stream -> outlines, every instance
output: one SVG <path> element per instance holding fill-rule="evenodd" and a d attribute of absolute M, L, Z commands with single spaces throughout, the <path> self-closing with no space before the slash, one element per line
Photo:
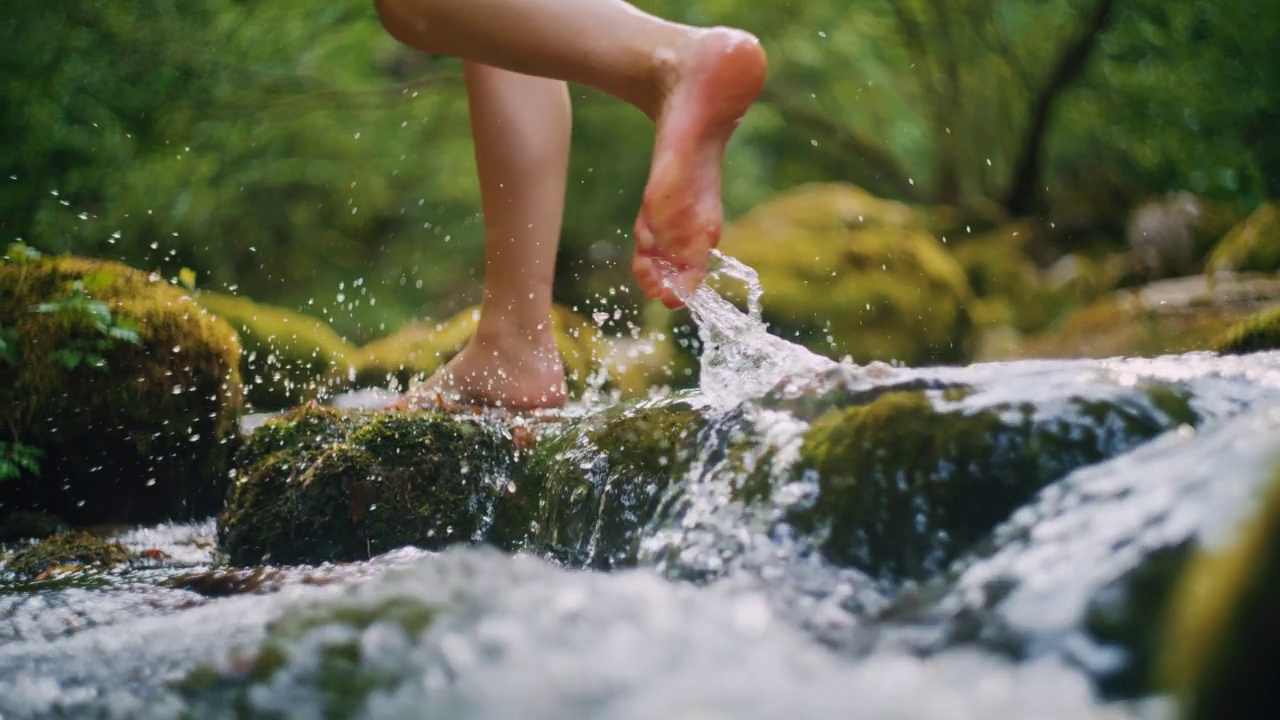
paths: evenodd
<path fill-rule="evenodd" d="M 433 552 L 407 546 L 360 562 L 260 568 L 229 568 L 217 554 L 215 521 L 119 530 L 117 540 L 151 561 L 26 584 L 0 579 L 0 719 L 35 718 L 660 718 L 709 720 L 713 718 L 1173 718 L 1173 703 L 1160 695 L 1130 697 L 1107 689 L 1126 658 L 1087 629 L 1090 615 L 1125 602 L 1120 583 L 1162 548 L 1228 543 L 1273 474 L 1280 421 L 1280 352 L 1228 358 L 1205 353 L 1147 359 L 1024 361 L 932 368 L 839 364 L 769 334 L 759 314 L 759 291 L 749 268 L 720 256 L 714 270 L 751 286 L 749 312 L 742 312 L 704 284 L 687 299 L 703 345 L 700 390 L 678 396 L 710 419 L 698 437 L 705 444 L 653 517 L 635 518 L 640 537 L 634 566 L 606 573 L 537 553 L 505 553 L 476 542 Z M 918 561 L 929 577 L 898 581 L 822 554 L 818 535 L 788 526 L 789 510 L 812 502 L 819 481 L 790 473 L 815 414 L 801 410 L 808 398 L 880 392 L 889 387 L 966 387 L 963 394 L 931 396 L 935 405 L 961 416 L 1018 407 L 1028 421 L 1096 432 L 1102 444 L 1120 431 L 1080 410 L 1089 400 L 1110 401 L 1150 382 L 1177 387 L 1198 419 L 1134 444 L 1115 440 L 1106 459 L 1075 469 L 1043 489 L 974 546 Z M 773 478 L 765 502 L 744 505 L 731 491 L 744 471 L 742 453 L 727 461 L 723 447 L 748 425 L 755 435 L 745 463 Z M 604 410 L 584 404 L 565 413 L 588 415 Z"/>

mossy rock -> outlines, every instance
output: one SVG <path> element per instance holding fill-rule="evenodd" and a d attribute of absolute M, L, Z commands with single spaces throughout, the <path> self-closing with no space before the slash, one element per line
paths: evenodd
<path fill-rule="evenodd" d="M 410 323 L 391 335 L 372 342 L 360 349 L 355 372 L 355 383 L 361 386 L 385 386 L 391 383 L 406 389 L 412 379 L 427 377 L 462 350 L 474 335 L 479 318 L 479 307 L 461 311 L 442 323 L 423 321 Z M 567 382 L 571 395 L 579 395 L 585 387 L 589 378 L 598 368 L 604 353 L 598 330 L 588 319 L 566 308 L 556 305 L 553 309 L 552 321 L 559 353 L 565 368 Z"/>
<path fill-rule="evenodd" d="M 823 555 L 839 565 L 856 567 L 886 579 L 927 578 L 943 569 L 1048 484 L 1079 468 L 1119 454 L 1176 426 L 1197 421 L 1184 392 L 1158 384 L 1107 400 L 1075 399 L 1068 402 L 1073 410 L 1044 417 L 1033 404 L 1004 404 L 977 410 L 963 409 L 967 388 L 890 390 L 861 405 L 829 411 L 812 424 L 803 441 L 797 478 L 813 472 L 820 489 L 814 503 L 793 513 L 792 522 L 799 530 L 823 538 Z"/>
<path fill-rule="evenodd" d="M 1223 354 L 1245 354 L 1262 351 L 1280 349 L 1280 306 L 1253 315 L 1233 325 L 1213 340 L 1211 346 L 1217 352 Z"/>
<path fill-rule="evenodd" d="M 967 359 L 972 324 L 968 308 L 973 296 L 964 269 L 908 206 L 878 198 L 850 185 L 816 184 L 795 188 L 759 206 L 725 228 L 721 249 L 728 254 L 757 269 L 764 290 L 763 305 L 765 319 L 781 337 L 795 339 L 816 352 L 851 356 L 855 362 L 896 361 L 912 365 L 952 363 Z"/>
<path fill-rule="evenodd" d="M 0 361 L 0 440 L 25 444 L 41 450 L 39 473 L 0 483 L 0 509 L 42 512 L 79 524 L 118 522 L 137 523 L 208 516 L 217 512 L 225 496 L 229 462 L 243 404 L 239 370 L 240 348 L 232 328 L 210 315 L 181 290 L 152 275 L 116 263 L 68 256 L 38 258 L 16 255 L 0 267 L 0 325 L 12 341 L 12 362 Z"/>
<path fill-rule="evenodd" d="M 265 423 L 245 445 L 237 460 L 227 507 L 219 522 L 219 543 L 232 563 L 244 565 L 263 563 L 285 564 L 363 559 L 407 544 L 429 549 L 479 539 L 494 502 L 504 488 L 515 451 L 508 426 L 480 418 L 430 411 L 370 413 L 334 410 L 308 405 Z"/>
<path fill-rule="evenodd" d="M 252 700 L 253 689 L 269 683 L 299 658 L 299 648 L 307 648 L 307 675 L 292 679 L 316 689 L 315 697 L 307 700 L 317 708 L 317 717 L 345 718 L 358 716 L 369 697 L 414 680 L 422 668 L 412 663 L 391 664 L 376 654 L 378 648 L 363 641 L 368 633 L 385 638 L 387 632 L 402 633 L 408 642 L 414 642 L 431 627 L 437 611 L 419 599 L 393 596 L 374 603 L 339 602 L 295 610 L 268 625 L 266 637 L 257 652 L 239 663 L 237 669 L 202 667 L 189 674 L 177 689 L 190 703 L 193 717 L 274 717 L 278 715 Z M 291 704 L 287 710 L 298 712 L 300 707 Z M 284 714 L 284 706 L 275 710 Z"/>
<path fill-rule="evenodd" d="M 1206 273 L 1216 273 L 1222 271 L 1252 271 L 1271 272 L 1280 270 L 1280 202 L 1273 201 L 1262 205 L 1229 232 L 1214 249 L 1206 264 Z"/>
<path fill-rule="evenodd" d="M 1031 237 L 1033 229 L 1030 223 L 1020 223 L 1003 227 L 977 237 L 958 239 L 954 255 L 964 270 L 976 298 L 972 306 L 973 320 L 980 325 L 1009 325 L 1021 332 L 1033 332 L 1045 327 L 1052 318 L 1056 304 L 1047 289 L 1043 273 L 1025 253 L 1023 247 Z"/>
<path fill-rule="evenodd" d="M 249 402 L 258 410 L 279 410 L 339 392 L 349 387 L 354 373 L 354 360 L 358 352 L 323 321 L 304 314 L 255 302 L 247 298 L 202 290 L 195 296 L 198 303 L 236 329 L 242 345 L 241 370 Z"/>
<path fill-rule="evenodd" d="M 1219 276 L 1211 283 L 1201 275 L 1157 282 L 1137 289 L 1119 291 L 1060 317 L 1046 332 L 1027 339 L 1010 356 L 1035 358 L 1095 358 L 1121 356 L 1154 356 L 1212 349 L 1223 330 L 1280 299 L 1280 282 L 1268 276 Z"/>
<path fill-rule="evenodd" d="M 1163 679 L 1179 698 L 1180 716 L 1189 720 L 1216 720 L 1220 718 L 1268 718 L 1280 715 L 1280 701 L 1274 692 L 1280 681 L 1280 615 L 1275 611 L 1280 602 L 1280 475 L 1271 484 L 1259 512 L 1241 530 L 1237 539 L 1221 551 L 1201 551 L 1178 582 L 1161 654 Z"/>
<path fill-rule="evenodd" d="M 127 563 L 133 555 L 123 546 L 82 531 L 54 534 L 38 542 L 20 547 L 5 558 L 1 570 L 21 581 L 32 581 L 60 570 L 68 570 L 83 567 L 108 568 Z"/>
<path fill-rule="evenodd" d="M 489 540 L 502 547 L 546 553 L 577 566 L 608 569 L 635 564 L 641 534 L 671 483 L 683 477 L 698 449 L 697 438 L 704 419 L 694 407 L 679 399 L 625 407 L 582 419 L 552 424 L 537 433 L 536 445 L 523 457 L 514 474 L 514 491 L 499 503 Z"/>

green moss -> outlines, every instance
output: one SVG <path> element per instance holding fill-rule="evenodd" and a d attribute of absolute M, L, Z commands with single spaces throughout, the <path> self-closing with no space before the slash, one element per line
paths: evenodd
<path fill-rule="evenodd" d="M 390 381 L 405 389 L 414 377 L 427 377 L 463 349 L 475 332 L 479 316 L 479 307 L 463 310 L 441 324 L 423 321 L 408 324 L 393 334 L 364 346 L 359 352 L 355 376 L 357 384 L 368 386 L 385 386 Z M 588 378 L 598 367 L 603 357 L 602 341 L 596 328 L 585 318 L 561 306 L 554 306 L 552 320 L 560 356 L 565 368 L 570 394 L 580 394 Z"/>
<path fill-rule="evenodd" d="M 1235 542 L 1219 552 L 1199 552 L 1178 582 L 1161 655 L 1161 677 L 1180 699 L 1180 717 L 1196 720 L 1276 717 L 1280 710 L 1274 691 L 1280 679 L 1280 615 L 1275 611 L 1280 601 L 1280 474 L 1269 487 L 1259 512 L 1240 532 Z"/>
<path fill-rule="evenodd" d="M 500 489 L 496 479 L 507 476 L 514 451 L 508 430 L 500 424 L 468 416 L 453 416 L 437 411 L 365 413 L 343 412 L 308 406 L 268 423 L 250 438 L 239 458 L 226 510 L 219 522 L 219 542 L 234 564 L 291 563 L 362 559 L 407 544 L 431 549 L 478 537 Z"/>
<path fill-rule="evenodd" d="M 192 703 L 197 717 L 202 717 L 201 708 L 219 708 L 218 716 L 230 709 L 236 717 L 276 717 L 275 713 L 256 708 L 248 696 L 254 686 L 268 683 L 296 656 L 299 647 L 308 647 L 307 684 L 318 689 L 317 700 L 326 718 L 356 717 L 369 696 L 407 681 L 414 668 L 387 665 L 380 657 L 368 657 L 360 635 L 374 625 L 395 627 L 411 638 L 419 636 L 430 627 L 437 612 L 424 603 L 408 598 L 393 597 L 367 606 L 349 605 L 326 606 L 293 611 L 270 625 L 261 648 L 242 668 L 202 668 L 190 674 L 180 685 L 179 690 Z"/>
<path fill-rule="evenodd" d="M 634 564 L 641 531 L 651 518 L 669 484 L 683 476 L 697 449 L 696 438 L 703 421 L 697 410 L 680 401 L 651 406 L 632 407 L 579 421 L 567 422 L 541 431 L 534 449 L 521 462 L 516 471 L 514 493 L 502 499 L 489 539 L 502 546 L 532 549 L 596 568 L 610 568 Z"/>
<path fill-rule="evenodd" d="M 228 463 L 242 407 L 238 341 L 230 327 L 212 317 L 183 292 L 156 277 L 116 263 L 67 256 L 0 266 L 0 326 L 15 330 L 14 363 L 0 362 L 0 440 L 19 442 L 42 450 L 41 473 L 0 484 L 0 507 L 53 513 L 74 523 L 141 522 L 204 516 L 216 512 L 225 493 Z M 59 361 L 59 350 L 77 342 L 98 342 L 103 334 L 86 318 L 31 311 L 35 305 L 63 300 L 77 281 L 94 301 L 104 303 L 114 321 L 135 325 L 139 342 L 110 342 L 101 349 L 102 368 L 83 363 L 71 368 Z"/>
<path fill-rule="evenodd" d="M 798 529 L 824 537 L 823 554 L 838 564 L 857 567 L 886 578 L 923 577 L 937 573 L 1048 484 L 1076 468 L 1099 462 L 1194 417 L 1184 395 L 1159 391 L 1156 399 L 1143 389 L 1110 401 L 1073 400 L 1074 412 L 1051 418 L 1039 418 L 1032 405 L 1006 405 L 970 412 L 948 405 L 944 398 L 957 390 L 892 390 L 858 406 L 830 411 L 814 423 L 804 439 L 798 473 L 816 472 L 820 493 L 812 506 L 796 511 L 791 520 Z"/>
<path fill-rule="evenodd" d="M 109 542 L 85 532 L 58 533 L 36 543 L 23 546 L 11 554 L 4 563 L 3 570 L 22 580 L 33 580 L 54 569 L 72 566 L 86 566 L 109 567 L 129 562 L 131 555 L 128 550 L 118 543 Z"/>
<path fill-rule="evenodd" d="M 1024 246 L 1032 238 L 1033 229 L 1030 223 L 1017 223 L 977 237 L 954 237 L 955 257 L 963 268 L 976 299 L 972 306 L 974 321 L 983 325 L 1009 325 L 1021 332 L 1032 332 L 1044 328 L 1052 318 L 1057 305 L 1047 288 L 1042 272 L 1025 253 Z"/>
<path fill-rule="evenodd" d="M 246 298 L 204 291 L 196 295 L 197 302 L 236 329 L 242 345 L 241 372 L 245 382 L 248 400 L 258 409 L 277 410 L 343 390 L 349 386 L 354 370 L 353 363 L 358 351 L 321 320 L 296 312 L 255 302 Z"/>
<path fill-rule="evenodd" d="M 1259 351 L 1280 349 L 1280 306 L 1253 315 L 1233 325 L 1214 339 L 1211 344 L 1214 350 L 1222 354 L 1246 354 Z"/>
<path fill-rule="evenodd" d="M 757 269 L 765 292 L 763 300 L 765 318 L 784 338 L 795 338 L 815 351 L 851 355 L 856 362 L 896 360 L 913 365 L 962 361 L 968 356 L 971 319 L 967 308 L 973 298 L 964 270 L 907 206 L 875 198 L 856 187 L 832 184 L 804 186 L 785 193 L 755 209 L 725 229 L 722 250 Z"/>
<path fill-rule="evenodd" d="M 1268 272 L 1280 270 L 1280 202 L 1269 202 L 1258 207 L 1252 214 L 1226 234 L 1210 255 L 1206 267 L 1206 272 L 1213 273 L 1221 271 L 1257 271 Z"/>

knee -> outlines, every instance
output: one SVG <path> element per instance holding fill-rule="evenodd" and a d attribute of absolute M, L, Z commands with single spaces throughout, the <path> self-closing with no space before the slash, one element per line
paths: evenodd
<path fill-rule="evenodd" d="M 375 9 L 383 26 L 392 37 L 403 43 L 416 47 L 422 44 L 431 2 L 419 0 L 374 0 Z"/>

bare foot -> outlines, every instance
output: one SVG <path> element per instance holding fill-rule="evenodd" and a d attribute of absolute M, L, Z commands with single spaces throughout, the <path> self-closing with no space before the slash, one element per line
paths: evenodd
<path fill-rule="evenodd" d="M 564 370 L 551 333 L 547 332 L 535 339 L 515 334 L 476 335 L 460 352 L 427 380 L 411 387 L 394 406 L 398 408 L 440 407 L 458 409 L 462 406 L 482 406 L 521 410 L 562 407 L 567 395 Z"/>
<path fill-rule="evenodd" d="M 758 41 L 748 33 L 727 28 L 713 28 L 699 33 L 689 50 L 681 55 L 672 50 L 661 50 L 657 59 L 660 77 L 665 74 L 667 92 L 658 116 L 652 163 L 642 206 L 635 225 L 636 248 L 632 268 L 644 293 L 673 309 L 683 305 L 670 285 L 691 291 L 705 275 L 709 251 L 718 244 L 722 225 L 721 170 L 725 147 L 739 121 L 761 90 L 766 76 L 766 56 Z"/>

